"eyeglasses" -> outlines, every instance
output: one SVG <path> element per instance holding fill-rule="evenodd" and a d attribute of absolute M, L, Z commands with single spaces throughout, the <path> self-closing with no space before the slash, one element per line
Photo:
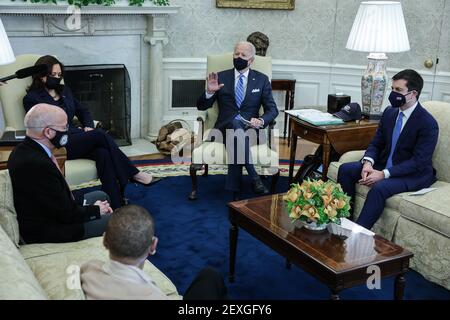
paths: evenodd
<path fill-rule="evenodd" d="M 49 125 L 41 127 L 41 126 L 32 127 L 30 126 L 25 128 L 34 129 L 42 129 L 49 128 L 55 130 L 57 130 L 50 127 L 64 127 L 66 132 L 69 128 L 69 125 L 68 124 L 64 126 L 55 124 L 49 124 Z"/>
<path fill-rule="evenodd" d="M 63 126 L 59 125 L 49 125 L 44 128 L 48 128 L 47 127 L 53 130 L 60 131 L 51 127 L 53 126 L 56 127 L 64 127 L 64 130 L 62 131 L 68 131 L 69 127 L 68 123 L 67 125 Z"/>

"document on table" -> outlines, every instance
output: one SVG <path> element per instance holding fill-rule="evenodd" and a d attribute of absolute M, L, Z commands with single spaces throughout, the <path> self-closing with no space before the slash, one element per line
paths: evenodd
<path fill-rule="evenodd" d="M 410 196 L 414 196 L 423 195 L 432 191 L 436 190 L 438 188 L 426 188 L 422 189 L 418 191 L 408 194 Z"/>
<path fill-rule="evenodd" d="M 344 124 L 344 121 L 341 119 L 336 117 L 329 113 L 323 112 L 319 110 L 313 109 L 294 109 L 292 110 L 286 110 L 285 112 L 293 116 L 310 123 L 314 125 L 331 125 Z"/>

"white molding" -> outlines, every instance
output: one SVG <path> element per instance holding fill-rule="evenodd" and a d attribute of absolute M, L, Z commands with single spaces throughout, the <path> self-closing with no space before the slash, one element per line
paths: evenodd
<path fill-rule="evenodd" d="M 282 78 L 287 77 L 297 80 L 296 85 L 295 108 L 300 108 L 313 105 L 326 106 L 328 94 L 343 91 L 351 96 L 353 101 L 360 103 L 361 98 L 360 91 L 360 81 L 366 66 L 335 64 L 316 62 L 273 59 L 272 64 L 272 73 L 274 78 Z M 190 108 L 183 108 L 183 110 L 175 110 L 170 107 L 171 93 L 170 84 L 172 79 L 203 79 L 206 75 L 206 58 L 163 58 L 166 87 L 165 98 L 163 102 L 165 111 L 164 120 L 173 119 L 179 117 L 194 118 L 197 111 Z M 450 100 L 450 72 L 438 72 L 436 76 L 429 69 L 417 70 L 423 77 L 425 82 L 422 101 L 426 100 L 425 96 L 431 96 L 432 91 L 435 100 Z M 284 109 L 284 94 L 273 93 L 280 109 Z M 313 88 L 318 92 L 305 97 L 301 92 Z M 393 75 L 402 70 L 397 68 L 388 68 L 388 74 Z M 282 124 L 283 117 L 279 117 L 277 123 Z M 183 115 L 183 111 L 188 113 Z"/>
<path fill-rule="evenodd" d="M 168 15 L 177 13 L 180 7 L 178 6 L 157 6 L 149 2 L 144 4 L 141 6 L 129 6 L 127 1 L 118 1 L 116 5 L 108 6 L 90 5 L 81 8 L 80 12 L 81 14 L 96 15 Z M 0 10 L 1 14 L 26 15 L 69 15 L 73 13 L 69 8 L 72 6 L 59 4 L 57 5 L 39 4 L 25 3 L 11 3 L 0 4 Z"/>

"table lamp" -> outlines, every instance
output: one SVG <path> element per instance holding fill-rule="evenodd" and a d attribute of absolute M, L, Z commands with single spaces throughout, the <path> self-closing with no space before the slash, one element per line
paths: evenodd
<path fill-rule="evenodd" d="M 362 103 L 362 113 L 364 117 L 371 120 L 381 118 L 383 106 L 383 101 L 387 87 L 388 79 L 386 72 L 386 62 L 387 58 L 386 53 L 394 53 L 408 51 L 410 50 L 410 46 L 401 4 L 400 2 L 386 1 L 368 1 L 366 2 L 361 2 L 346 45 L 347 49 L 356 51 L 369 52 L 369 62 L 366 70 L 361 79 Z"/>
<path fill-rule="evenodd" d="M 0 20 L 0 65 L 4 65 L 12 63 L 15 61 L 15 57 L 8 38 L 1 19 Z"/>

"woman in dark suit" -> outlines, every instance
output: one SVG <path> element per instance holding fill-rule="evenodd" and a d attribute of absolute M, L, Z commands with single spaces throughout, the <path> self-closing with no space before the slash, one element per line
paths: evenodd
<path fill-rule="evenodd" d="M 159 180 L 144 172 L 140 172 L 130 161 L 126 155 L 120 150 L 113 139 L 102 129 L 94 129 L 94 122 L 88 109 L 83 106 L 77 101 L 68 87 L 61 84 L 64 74 L 64 66 L 55 57 L 49 55 L 39 58 L 34 65 L 44 64 L 48 66 L 48 71 L 33 76 L 33 80 L 23 100 L 23 104 L 26 112 L 38 103 L 46 103 L 60 107 L 67 113 L 69 128 L 69 140 L 66 146 L 68 160 L 84 158 L 94 160 L 96 164 L 98 175 L 102 184 L 103 191 L 110 196 L 112 209 L 117 208 L 124 204 L 123 193 L 125 187 L 129 180 L 145 185 L 149 185 Z M 76 127 L 73 122 L 75 115 L 83 127 Z"/>

